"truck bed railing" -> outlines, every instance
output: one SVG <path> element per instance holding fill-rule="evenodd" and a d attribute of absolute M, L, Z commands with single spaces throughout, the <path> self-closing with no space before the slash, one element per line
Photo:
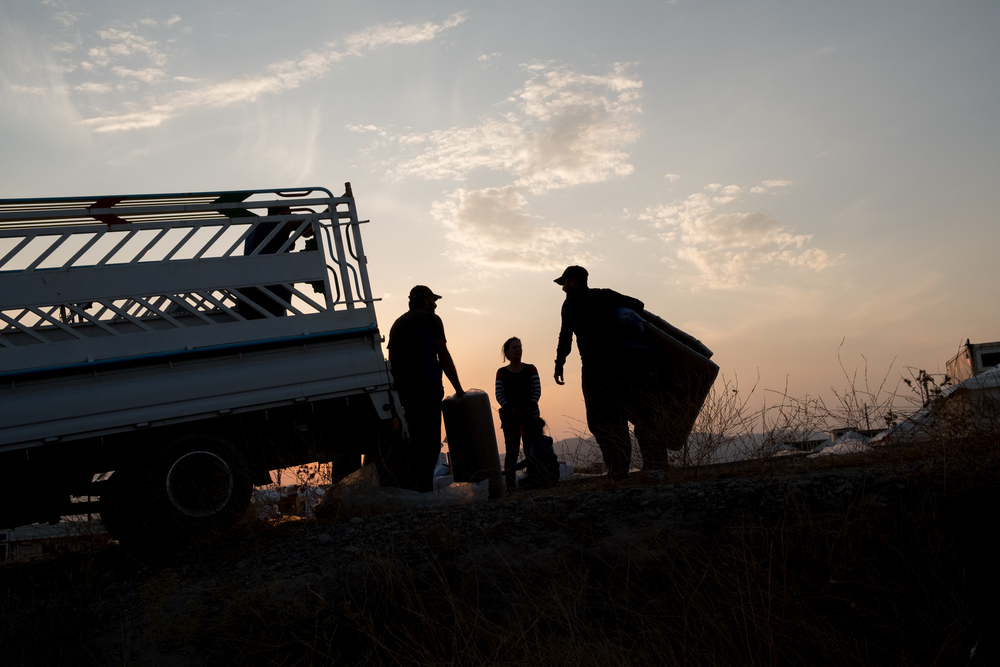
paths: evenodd
<path fill-rule="evenodd" d="M 163 352 L 174 346 L 188 349 L 337 330 L 377 328 L 358 217 L 349 186 L 341 198 L 321 188 L 45 199 L 0 200 L 0 374 L 118 357 Z M 318 243 L 303 248 L 310 230 Z M 246 248 L 251 237 L 258 241 L 256 247 Z"/>

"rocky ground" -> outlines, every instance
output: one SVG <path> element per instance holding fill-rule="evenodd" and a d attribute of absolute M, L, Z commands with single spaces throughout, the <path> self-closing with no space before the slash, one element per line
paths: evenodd
<path fill-rule="evenodd" d="M 589 479 L 464 507 L 382 514 L 341 511 L 330 520 L 248 524 L 216 540 L 192 546 L 165 545 L 156 553 L 133 554 L 113 545 L 92 553 L 0 568 L 3 617 L 0 637 L 12 664 L 99 664 L 180 665 L 382 663 L 419 664 L 528 663 L 509 653 L 509 633 L 532 638 L 546 624 L 544 637 L 583 636 L 573 646 L 593 646 L 575 661 L 643 664 L 648 647 L 635 639 L 657 627 L 663 662 L 713 665 L 739 655 L 744 663 L 810 656 L 808 648 L 776 645 L 770 635 L 807 635 L 818 621 L 843 643 L 828 650 L 831 664 L 905 664 L 912 656 L 937 655 L 940 665 L 983 661 L 997 635 L 986 611 L 995 600 L 996 578 L 988 548 L 996 528 L 997 457 L 976 448 L 944 456 L 934 451 L 819 460 L 789 459 L 671 471 L 660 477 L 635 475 L 623 482 Z M 917 611 L 910 596 L 918 587 L 928 604 Z M 678 618 L 701 623 L 681 631 Z M 691 645 L 716 645 L 693 655 Z M 472 622 L 459 642 L 457 627 Z"/>

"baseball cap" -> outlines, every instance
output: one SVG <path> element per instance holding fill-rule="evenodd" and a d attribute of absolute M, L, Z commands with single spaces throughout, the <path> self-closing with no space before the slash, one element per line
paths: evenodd
<path fill-rule="evenodd" d="M 410 290 L 409 297 L 411 299 L 420 299 L 426 297 L 430 297 L 436 301 L 442 297 L 432 292 L 429 287 L 422 285 L 416 285 Z"/>
<path fill-rule="evenodd" d="M 589 274 L 587 270 L 580 266 L 574 265 L 566 268 L 561 276 L 553 281 L 562 286 L 567 279 L 586 280 Z"/>

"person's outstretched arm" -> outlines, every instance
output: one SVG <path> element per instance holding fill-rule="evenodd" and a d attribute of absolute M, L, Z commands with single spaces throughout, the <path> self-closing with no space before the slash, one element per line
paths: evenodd
<path fill-rule="evenodd" d="M 452 385 L 455 390 L 455 396 L 460 397 L 465 393 L 462 387 L 452 358 L 446 344 L 446 340 L 438 339 L 435 343 L 442 370 Z"/>
<path fill-rule="evenodd" d="M 558 385 L 564 385 L 564 367 L 565 361 L 572 348 L 573 329 L 571 323 L 567 323 L 567 305 L 564 301 L 561 311 L 561 327 L 558 340 L 554 379 Z"/>

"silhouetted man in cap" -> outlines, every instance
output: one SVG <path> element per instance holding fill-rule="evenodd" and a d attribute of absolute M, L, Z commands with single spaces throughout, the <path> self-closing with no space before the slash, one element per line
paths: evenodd
<path fill-rule="evenodd" d="M 631 441 L 627 423 L 642 421 L 636 413 L 636 366 L 642 363 L 634 351 L 628 348 L 620 321 L 621 308 L 640 315 L 645 311 L 643 302 L 609 289 L 588 288 L 588 271 L 580 266 L 569 266 L 556 281 L 567 295 L 561 310 L 561 324 L 555 364 L 555 382 L 564 385 L 564 365 L 572 346 L 572 340 L 575 333 L 582 364 L 582 386 L 585 402 L 588 426 L 599 446 L 610 478 L 621 479 L 627 475 L 631 461 Z"/>
<path fill-rule="evenodd" d="M 442 320 L 435 313 L 437 300 L 441 298 L 424 285 L 417 285 L 412 288 L 409 295 L 409 310 L 395 321 L 390 330 L 388 346 L 388 353 L 396 389 L 401 401 L 409 431 L 410 441 L 405 454 L 405 471 L 390 463 L 390 478 L 394 475 L 397 486 L 424 492 L 432 490 L 433 474 L 441 449 L 441 403 L 444 396 L 442 371 L 454 387 L 456 396 L 464 394 L 451 356 L 448 350 Z"/>

